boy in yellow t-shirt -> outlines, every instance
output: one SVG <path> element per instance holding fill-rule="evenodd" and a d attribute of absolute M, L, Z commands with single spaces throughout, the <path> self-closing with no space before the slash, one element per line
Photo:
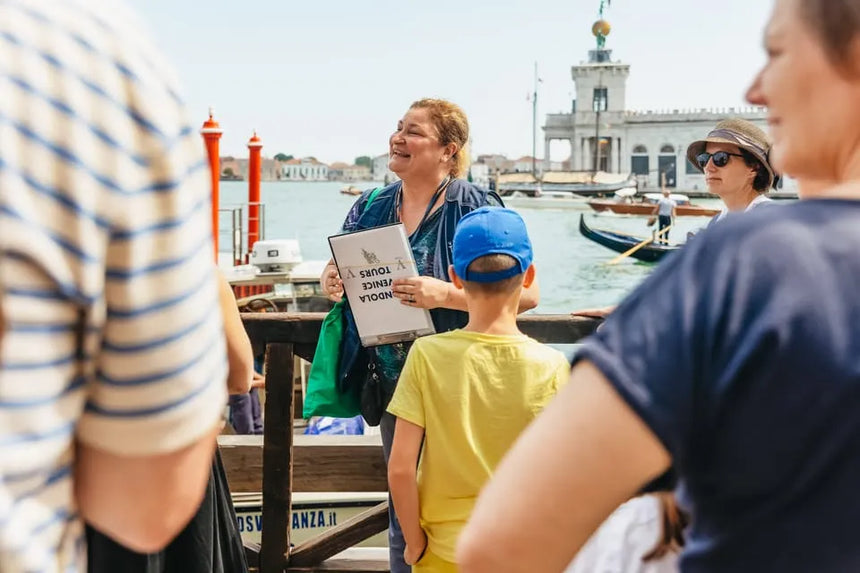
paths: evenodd
<path fill-rule="evenodd" d="M 520 333 L 516 320 L 521 291 L 533 282 L 535 274 L 531 244 L 523 221 L 515 211 L 497 207 L 483 207 L 463 216 L 456 230 L 453 245 L 453 264 L 449 270 L 454 286 L 464 289 L 470 318 L 465 328 L 417 340 L 410 351 L 387 411 L 398 418 L 388 467 L 389 485 L 397 514 L 407 545 L 403 556 L 416 572 L 458 571 L 454 562 L 456 541 L 470 515 L 479 492 L 516 438 L 546 405 L 569 376 L 569 365 L 564 355 Z"/>

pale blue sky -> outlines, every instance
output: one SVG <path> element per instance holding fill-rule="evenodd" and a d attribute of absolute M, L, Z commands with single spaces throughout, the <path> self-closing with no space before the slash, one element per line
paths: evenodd
<path fill-rule="evenodd" d="M 266 157 L 281 151 L 298 156 L 313 155 L 326 162 L 353 160 L 357 155 L 386 153 L 388 135 L 411 102 L 422 97 L 443 97 L 462 105 L 470 119 L 475 153 L 502 153 L 514 158 L 531 153 L 532 109 L 525 96 L 533 90 L 533 67 L 536 60 L 543 83 L 539 85 L 539 126 L 544 114 L 569 110 L 573 89 L 569 66 L 586 58 L 595 41 L 589 31 L 596 17 L 600 0 L 437 0 L 433 2 L 329 0 L 307 2 L 263 0 L 194 2 L 178 0 L 131 0 L 180 74 L 193 119 L 202 123 L 211 103 L 225 132 L 221 145 L 223 154 L 246 155 L 245 145 L 255 127 L 263 141 Z M 742 105 L 745 87 L 764 59 L 761 37 L 771 5 L 771 0 L 720 0 L 702 3 L 688 0 L 614 0 L 607 16 L 614 27 L 607 44 L 616 59 L 632 65 L 627 94 L 628 108 L 639 110 Z M 563 148 L 553 148 L 553 160 L 565 159 Z M 543 154 L 542 138 L 538 134 L 538 157 Z"/>

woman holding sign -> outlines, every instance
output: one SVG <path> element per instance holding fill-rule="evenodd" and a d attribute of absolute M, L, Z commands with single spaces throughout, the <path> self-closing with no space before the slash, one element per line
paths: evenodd
<path fill-rule="evenodd" d="M 371 191 L 364 192 L 350 210 L 343 225 L 343 232 L 350 232 L 400 222 L 405 226 L 418 271 L 418 277 L 393 281 L 393 294 L 405 305 L 429 309 L 437 333 L 463 327 L 468 319 L 464 295 L 450 283 L 448 268 L 451 261 L 451 246 L 457 221 L 468 212 L 485 205 L 503 205 L 499 197 L 464 180 L 469 164 L 469 128 L 467 118 L 460 107 L 444 100 L 422 99 L 412 104 L 389 139 L 389 168 L 402 179 L 384 188 L 370 200 Z M 342 377 L 353 378 L 357 384 L 361 384 L 370 366 L 381 378 L 383 396 L 378 411 L 383 412 L 394 390 L 410 345 L 405 343 L 367 348 L 361 347 L 348 311 L 341 358 Z M 389 536 L 391 573 L 409 572 L 410 568 L 403 561 L 404 541 L 391 504 Z M 335 301 L 343 297 L 343 286 L 336 267 L 331 261 L 320 278 L 323 291 Z M 394 418 L 385 412 L 380 421 L 384 452 L 387 461 L 394 432 Z M 536 281 L 523 295 L 520 311 L 536 307 L 540 293 Z"/>

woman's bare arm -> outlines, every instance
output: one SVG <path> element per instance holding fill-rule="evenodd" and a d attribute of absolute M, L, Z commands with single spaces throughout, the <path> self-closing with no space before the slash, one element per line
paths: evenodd
<path fill-rule="evenodd" d="M 228 371 L 227 386 L 230 394 L 243 394 L 250 391 L 254 375 L 254 366 L 253 353 L 250 341 L 243 325 L 233 292 L 225 277 L 219 276 L 219 302 L 223 317 L 227 345 Z"/>

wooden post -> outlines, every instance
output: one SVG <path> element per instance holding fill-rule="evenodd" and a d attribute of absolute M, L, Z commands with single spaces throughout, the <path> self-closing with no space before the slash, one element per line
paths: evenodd
<path fill-rule="evenodd" d="M 260 561 L 260 573 L 282 573 L 289 559 L 289 521 L 291 513 L 293 424 L 294 403 L 293 380 L 293 346 L 290 342 L 266 345 L 264 373 L 267 377 L 264 432 L 262 530 Z"/>
<path fill-rule="evenodd" d="M 255 243 L 260 239 L 260 217 L 261 177 L 262 165 L 261 154 L 262 144 L 255 130 L 247 145 L 249 150 L 249 166 L 248 179 L 249 183 L 248 194 L 248 200 L 249 204 L 248 213 L 248 233 L 247 237 L 248 245 L 248 252 L 251 252 Z"/>
<path fill-rule="evenodd" d="M 204 122 L 201 132 L 205 142 L 210 167 L 211 181 L 211 192 L 212 228 L 215 256 L 217 264 L 219 248 L 219 205 L 220 183 L 220 146 L 219 142 L 223 132 L 218 123 L 213 118 L 214 109 L 210 106 L 208 120 Z"/>

